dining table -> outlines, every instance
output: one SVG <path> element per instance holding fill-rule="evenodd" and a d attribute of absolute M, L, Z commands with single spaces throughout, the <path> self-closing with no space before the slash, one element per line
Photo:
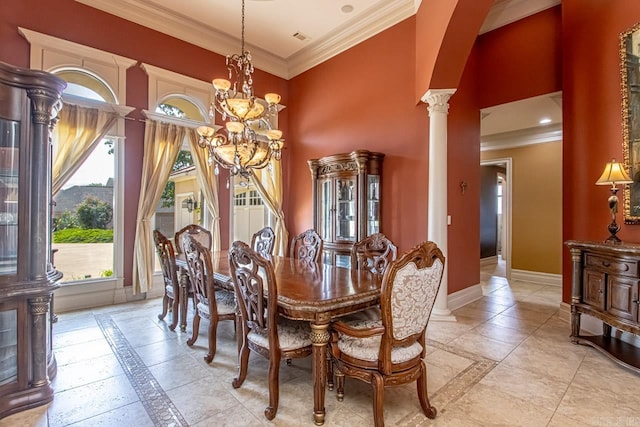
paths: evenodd
<path fill-rule="evenodd" d="M 381 276 L 365 270 L 341 267 L 329 264 L 311 262 L 288 257 L 272 256 L 271 260 L 274 270 L 278 294 L 278 310 L 280 315 L 289 319 L 309 322 L 311 329 L 310 337 L 312 344 L 312 372 L 314 403 L 313 420 L 316 425 L 323 425 L 325 417 L 325 394 L 327 370 L 327 345 L 330 339 L 329 325 L 331 321 L 339 317 L 375 306 L 379 304 L 381 285 Z M 212 261 L 216 286 L 228 289 L 233 289 L 229 266 L 228 251 L 212 252 Z M 176 263 L 180 270 L 180 306 L 181 328 L 186 326 L 187 299 L 189 282 L 186 262 L 184 254 L 177 254 Z"/>

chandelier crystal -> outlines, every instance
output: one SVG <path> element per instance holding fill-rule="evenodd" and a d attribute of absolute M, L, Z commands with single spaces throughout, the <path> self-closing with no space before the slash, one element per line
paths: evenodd
<path fill-rule="evenodd" d="M 209 164 L 216 163 L 215 172 L 219 172 L 218 165 L 230 170 L 231 176 L 240 175 L 248 179 L 251 169 L 261 169 L 268 165 L 272 158 L 280 160 L 284 141 L 280 130 L 271 128 L 270 118 L 277 115 L 280 95 L 273 93 L 265 93 L 264 100 L 267 107 L 254 96 L 252 75 L 254 71 L 250 52 L 246 51 L 244 46 L 245 14 L 245 0 L 242 1 L 241 53 L 226 56 L 226 64 L 229 74 L 229 79 L 217 78 L 211 82 L 215 91 L 209 114 L 213 121 L 215 110 L 221 115 L 226 127 L 217 132 L 213 127 L 202 126 L 197 129 L 200 138 L 198 144 L 201 148 L 208 148 Z"/>

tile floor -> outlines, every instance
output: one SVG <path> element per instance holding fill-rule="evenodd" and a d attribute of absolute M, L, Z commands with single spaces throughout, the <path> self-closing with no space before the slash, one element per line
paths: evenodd
<path fill-rule="evenodd" d="M 640 377 L 620 367 L 590 348 L 571 344 L 568 338 L 568 324 L 558 318 L 561 288 L 516 281 L 509 282 L 496 270 L 482 273 L 483 298 L 455 311 L 457 322 L 431 322 L 428 329 L 428 385 L 431 402 L 439 409 L 437 419 L 429 420 L 422 415 L 413 385 L 387 389 L 385 400 L 386 425 L 412 426 L 639 426 Z M 192 349 L 186 345 L 187 334 L 169 331 L 165 322 L 156 320 L 161 300 L 156 300 L 61 314 L 55 329 L 54 343 L 59 372 L 53 383 L 57 395 L 51 404 L 20 413 L 0 420 L 0 426 L 258 426 L 271 424 L 283 426 L 313 425 L 310 359 L 295 360 L 292 366 L 282 366 L 280 373 L 280 406 L 276 419 L 270 423 L 262 416 L 267 400 L 267 364 L 265 359 L 252 354 L 248 378 L 240 389 L 233 389 L 230 383 L 236 372 L 236 351 L 232 324 L 221 323 L 216 357 L 210 366 L 203 361 L 206 339 L 201 337 Z M 337 402 L 332 391 L 326 394 L 326 426 L 365 426 L 373 423 L 370 387 L 353 380 L 347 380 L 345 401 Z"/>

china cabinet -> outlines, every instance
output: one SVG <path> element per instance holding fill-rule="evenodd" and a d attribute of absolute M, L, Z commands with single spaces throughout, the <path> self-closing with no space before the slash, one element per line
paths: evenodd
<path fill-rule="evenodd" d="M 592 346 L 621 365 L 640 373 L 640 348 L 632 345 L 622 339 L 622 333 L 640 334 L 639 288 L 640 280 L 640 244 L 613 244 L 584 241 L 566 241 L 571 252 L 573 267 L 571 309 L 571 339 L 574 343 Z M 603 330 L 601 335 L 580 334 L 581 314 L 591 315 L 603 322 Z M 611 329 L 616 328 L 615 334 Z"/>
<path fill-rule="evenodd" d="M 354 243 L 369 235 L 380 232 L 381 218 L 381 176 L 384 154 L 365 150 L 357 150 L 350 153 L 337 154 L 317 159 L 307 160 L 312 175 L 314 216 L 314 227 L 323 240 L 323 262 L 341 266 L 349 266 L 351 249 Z"/>
<path fill-rule="evenodd" d="M 66 85 L 64 81 L 46 72 L 21 69 L 0 62 L 0 417 L 47 403 L 53 399 L 53 390 L 49 382 L 56 372 L 51 336 L 52 295 L 61 276 L 53 267 L 51 261 L 50 221 L 51 215 L 51 151 L 50 132 L 61 103 L 61 93 Z"/>

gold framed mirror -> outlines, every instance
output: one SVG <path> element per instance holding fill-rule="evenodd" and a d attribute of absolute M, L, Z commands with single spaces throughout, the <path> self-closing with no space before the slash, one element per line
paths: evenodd
<path fill-rule="evenodd" d="M 624 188 L 624 222 L 628 224 L 640 224 L 640 22 L 620 35 L 620 61 L 622 104 L 623 155 L 625 163 L 634 182 Z"/>

